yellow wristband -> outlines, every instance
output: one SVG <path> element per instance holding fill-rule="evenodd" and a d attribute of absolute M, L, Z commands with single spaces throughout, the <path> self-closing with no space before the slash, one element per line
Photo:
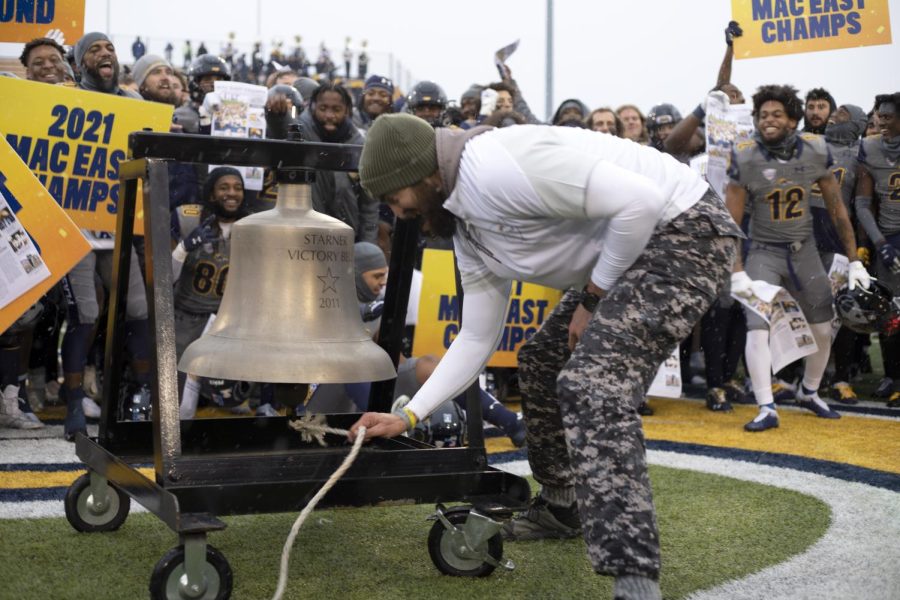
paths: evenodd
<path fill-rule="evenodd" d="M 402 410 L 409 420 L 410 425 L 410 429 L 414 428 L 417 424 L 418 420 L 414 412 L 409 409 L 404 407 Z"/>

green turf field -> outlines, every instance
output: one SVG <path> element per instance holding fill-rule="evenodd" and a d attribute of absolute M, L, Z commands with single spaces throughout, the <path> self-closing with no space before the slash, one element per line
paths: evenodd
<path fill-rule="evenodd" d="M 339 597 L 343 600 L 383 598 L 488 598 L 492 600 L 531 598 L 610 598 L 612 580 L 593 575 L 581 540 L 505 543 L 504 556 L 515 561 L 517 569 L 476 580 L 441 576 L 428 558 L 426 539 L 431 522 L 425 522 L 433 507 L 419 506 L 315 511 L 300 532 L 291 558 L 291 576 L 285 598 Z M 820 500 L 794 492 L 712 475 L 660 467 L 650 467 L 659 517 L 664 565 L 661 586 L 665 598 L 680 598 L 696 590 L 754 572 L 804 550 L 821 536 L 829 525 L 830 511 Z M 151 514 L 132 514 L 118 532 L 103 534 L 78 534 L 62 519 L 0 521 L 0 597 L 18 599 L 126 599 L 147 597 L 147 585 L 153 565 L 176 541 L 176 536 Z M 211 535 L 211 543 L 223 552 L 234 570 L 234 599 L 269 599 L 275 590 L 281 549 L 296 514 L 227 517 L 228 529 Z"/>

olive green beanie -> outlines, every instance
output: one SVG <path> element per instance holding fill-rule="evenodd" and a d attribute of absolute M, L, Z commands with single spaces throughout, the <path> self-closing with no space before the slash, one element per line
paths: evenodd
<path fill-rule="evenodd" d="M 434 128 L 425 121 L 410 114 L 399 113 L 383 115 L 377 118 L 367 133 L 359 164 L 359 173 L 362 186 L 375 198 L 380 198 L 384 195 L 418 183 L 437 170 L 437 159 Z"/>

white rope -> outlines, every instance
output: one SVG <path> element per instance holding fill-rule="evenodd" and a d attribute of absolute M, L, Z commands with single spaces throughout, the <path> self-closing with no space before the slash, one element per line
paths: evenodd
<path fill-rule="evenodd" d="M 282 551 L 278 584 L 272 600 L 281 600 L 286 589 L 289 560 L 292 547 L 300 528 L 307 517 L 322 498 L 350 467 L 358 454 L 364 440 L 366 428 L 360 427 L 350 452 L 345 458 L 342 463 L 302 511 L 294 523 Z M 300 432 L 303 440 L 308 441 L 316 440 L 320 445 L 325 446 L 324 435 L 328 433 L 347 436 L 348 431 L 329 427 L 325 424 L 325 415 L 312 415 L 297 421 L 290 421 L 289 425 L 294 429 Z"/>

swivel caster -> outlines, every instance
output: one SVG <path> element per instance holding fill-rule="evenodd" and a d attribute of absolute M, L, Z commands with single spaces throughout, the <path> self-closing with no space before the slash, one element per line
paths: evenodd
<path fill-rule="evenodd" d="M 77 478 L 69 487 L 64 500 L 66 518 L 75 530 L 82 532 L 101 532 L 117 530 L 124 522 L 130 510 L 130 498 L 116 487 L 107 483 L 106 479 L 95 473 L 86 473 Z"/>
<path fill-rule="evenodd" d="M 447 575 L 467 577 L 484 577 L 489 575 L 499 566 L 509 570 L 515 569 L 512 561 L 502 559 L 503 541 L 500 532 L 501 524 L 468 507 L 456 507 L 449 510 L 439 504 L 433 517 L 436 521 L 429 532 L 428 547 L 430 556 L 434 564 L 440 572 Z"/>
<path fill-rule="evenodd" d="M 205 544 L 205 561 L 201 553 L 201 562 L 197 567 L 197 576 L 195 581 L 189 581 L 186 572 L 186 552 L 183 544 L 169 550 L 155 566 L 149 582 L 150 596 L 152 600 L 226 600 L 231 597 L 233 578 L 231 567 L 222 553 L 212 546 Z"/>

